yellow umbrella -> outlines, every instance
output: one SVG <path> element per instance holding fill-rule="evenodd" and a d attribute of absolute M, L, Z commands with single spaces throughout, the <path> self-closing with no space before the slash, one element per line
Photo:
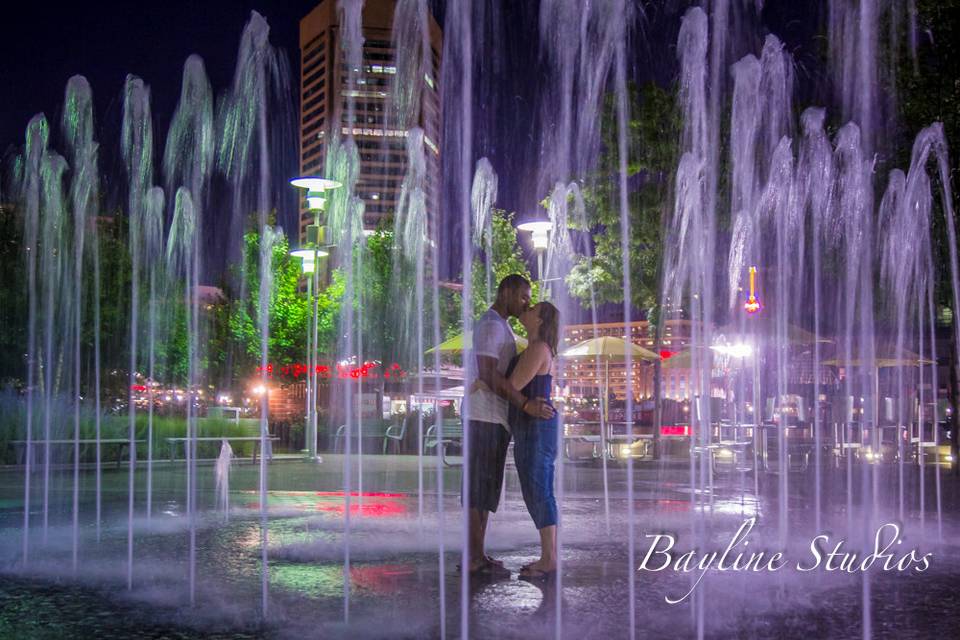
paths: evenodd
<path fill-rule="evenodd" d="M 610 336 L 602 336 L 585 340 L 566 349 L 560 354 L 560 358 L 571 359 L 596 359 L 604 361 L 605 379 L 603 388 L 601 420 L 601 429 L 605 428 L 607 412 L 607 401 L 609 385 L 609 364 L 611 360 L 625 360 L 628 352 L 634 360 L 643 361 L 655 361 L 660 360 L 659 355 L 624 339 Z"/>
<path fill-rule="evenodd" d="M 427 354 L 438 352 L 445 354 L 457 354 L 461 353 L 466 349 L 472 348 L 472 336 L 469 334 L 459 334 L 426 351 Z M 527 340 L 519 336 L 515 336 L 518 351 L 525 349 L 527 345 Z"/>
<path fill-rule="evenodd" d="M 598 358 L 610 360 L 626 359 L 628 351 L 635 360 L 655 361 L 660 359 L 659 355 L 644 348 L 620 338 L 608 336 L 602 336 L 589 339 L 572 346 L 563 351 L 559 356 L 570 359 L 581 359 Z"/>

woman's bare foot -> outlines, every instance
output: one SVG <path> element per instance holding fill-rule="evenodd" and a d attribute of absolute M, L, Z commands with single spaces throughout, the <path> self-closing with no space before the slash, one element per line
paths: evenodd
<path fill-rule="evenodd" d="M 533 563 L 524 566 L 520 572 L 520 577 L 537 578 L 546 577 L 556 572 L 556 561 L 551 562 L 541 559 Z"/>

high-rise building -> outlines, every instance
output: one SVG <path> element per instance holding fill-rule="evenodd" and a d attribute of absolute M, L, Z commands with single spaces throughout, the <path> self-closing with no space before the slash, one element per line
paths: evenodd
<path fill-rule="evenodd" d="M 301 54 L 300 165 L 301 175 L 323 175 L 327 140 L 336 129 L 343 136 L 352 135 L 358 147 L 361 165 L 356 194 L 365 201 L 364 227 L 370 229 L 395 211 L 407 165 L 406 132 L 388 111 L 389 94 L 397 72 L 391 34 L 396 0 L 365 0 L 362 11 L 362 68 L 356 71 L 356 87 L 348 87 L 349 75 L 341 40 L 340 17 L 336 0 L 323 0 L 300 23 L 300 50 Z M 431 14 L 429 20 L 430 61 L 424 77 L 415 79 L 423 84 L 420 112 L 415 124 L 424 130 L 428 210 L 435 213 L 439 200 L 440 176 L 440 99 L 438 87 L 443 34 Z M 299 239 L 304 240 L 306 227 L 313 218 L 301 211 Z M 348 109 L 349 100 L 353 102 L 353 110 Z"/>

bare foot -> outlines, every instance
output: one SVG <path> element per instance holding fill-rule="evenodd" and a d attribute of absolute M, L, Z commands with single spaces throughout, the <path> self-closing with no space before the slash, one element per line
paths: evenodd
<path fill-rule="evenodd" d="M 492 557 L 488 555 L 485 555 L 484 558 L 486 563 L 499 567 L 505 566 L 503 562 Z"/>
<path fill-rule="evenodd" d="M 520 578 L 543 578 L 548 577 L 556 572 L 556 562 L 547 562 L 542 559 L 527 565 L 522 568 L 520 574 Z"/>

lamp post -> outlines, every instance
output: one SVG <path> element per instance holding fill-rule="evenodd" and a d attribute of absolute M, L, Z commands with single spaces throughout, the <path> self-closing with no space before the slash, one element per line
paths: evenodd
<path fill-rule="evenodd" d="M 307 280 L 307 299 L 311 309 L 307 332 L 307 373 L 305 394 L 306 398 L 305 432 L 308 458 L 315 461 L 322 461 L 317 454 L 318 417 L 317 412 L 317 396 L 318 386 L 316 377 L 318 338 L 318 305 L 319 273 L 315 265 L 319 258 L 329 255 L 322 247 L 326 241 L 325 227 L 321 226 L 321 218 L 326 202 L 324 195 L 326 191 L 341 187 L 340 183 L 328 179 L 308 176 L 294 179 L 290 181 L 294 187 L 306 190 L 306 208 L 314 214 L 313 224 L 307 226 L 304 245 L 301 249 L 291 252 L 293 256 L 301 259 L 303 273 Z"/>
<path fill-rule="evenodd" d="M 549 234 L 553 224 L 550 221 L 541 219 L 534 219 L 516 225 L 519 231 L 530 232 L 534 250 L 537 256 L 537 279 L 542 283 L 546 281 L 543 272 L 543 255 L 549 245 Z"/>

